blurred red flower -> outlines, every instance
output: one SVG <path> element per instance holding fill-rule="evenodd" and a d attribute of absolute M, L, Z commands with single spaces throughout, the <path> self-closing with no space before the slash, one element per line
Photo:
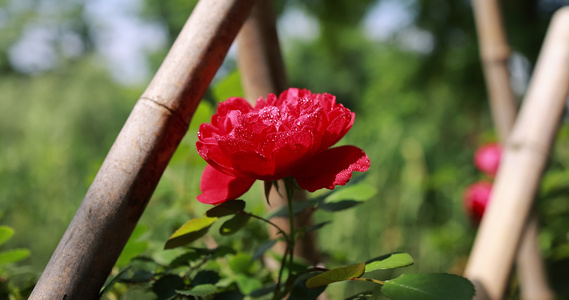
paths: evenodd
<path fill-rule="evenodd" d="M 200 126 L 197 145 L 198 153 L 209 163 L 201 177 L 200 188 L 202 192 L 197 198 L 201 203 L 216 204 L 237 198 L 247 191 L 256 180 L 272 181 L 292 176 L 300 187 L 311 192 L 323 188 L 333 189 L 337 185 L 344 185 L 350 180 L 353 171 L 365 172 L 369 169 L 370 161 L 364 151 L 354 146 L 344 146 L 328 149 L 346 134 L 354 122 L 355 114 L 341 104 L 337 104 L 335 96 L 328 94 L 312 94 L 309 90 L 290 88 L 279 95 L 269 94 L 266 100 L 260 97 L 253 108 L 244 98 L 234 97 L 220 103 L 216 113 L 211 120 L 211 124 L 205 123 Z"/>
<path fill-rule="evenodd" d="M 464 196 L 464 205 L 468 214 L 469 214 L 474 223 L 478 224 L 481 220 L 484 213 L 486 207 L 490 199 L 492 188 L 492 183 L 485 181 L 479 181 L 469 186 L 466 190 Z"/>
<path fill-rule="evenodd" d="M 474 159 L 475 166 L 480 170 L 492 177 L 494 177 L 498 170 L 501 158 L 502 152 L 502 148 L 499 144 L 495 143 L 491 143 L 482 146 L 476 151 Z"/>

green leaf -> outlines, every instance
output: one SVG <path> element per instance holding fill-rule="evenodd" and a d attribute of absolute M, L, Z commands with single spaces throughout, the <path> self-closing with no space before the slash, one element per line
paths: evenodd
<path fill-rule="evenodd" d="M 178 294 L 186 296 L 205 296 L 213 294 L 217 291 L 217 289 L 214 285 L 210 284 L 200 284 L 202 285 L 197 285 L 192 288 L 189 290 L 176 290 L 175 292 Z"/>
<path fill-rule="evenodd" d="M 162 277 L 155 282 L 152 287 L 152 290 L 160 300 L 171 299 L 177 295 L 177 290 L 182 290 L 184 287 L 184 283 L 183 279 L 176 275 L 169 274 Z"/>
<path fill-rule="evenodd" d="M 264 253 L 270 249 L 276 244 L 277 240 L 270 240 L 264 243 L 255 251 L 251 260 L 253 261 L 257 259 L 263 255 Z"/>
<path fill-rule="evenodd" d="M 318 273 L 312 272 L 313 273 L 308 273 L 300 275 L 295 280 L 291 290 L 289 300 L 312 300 L 317 299 L 320 294 L 326 289 L 325 285 L 313 288 L 308 288 L 306 283 L 308 279 L 318 276 Z"/>
<path fill-rule="evenodd" d="M 174 233 L 168 240 L 165 245 L 164 249 L 170 249 L 186 245 L 198 239 L 207 233 L 207 231 L 212 224 L 218 219 L 216 218 L 210 218 L 206 217 L 204 218 L 198 218 L 190 220 L 177 230 Z"/>
<path fill-rule="evenodd" d="M 205 216 L 210 217 L 215 217 L 219 218 L 225 216 L 237 214 L 237 213 L 242 211 L 245 207 L 245 201 L 241 200 L 234 200 L 228 201 L 215 206 L 207 211 L 206 210 Z"/>
<path fill-rule="evenodd" d="M 329 284 L 335 282 L 347 280 L 360 277 L 364 273 L 365 267 L 365 263 L 361 263 L 348 266 L 332 269 L 311 278 L 307 280 L 306 285 L 309 288 L 313 288 Z"/>
<path fill-rule="evenodd" d="M 138 255 L 142 254 L 148 247 L 148 241 L 140 240 L 143 235 L 148 229 L 145 225 L 138 224 L 133 231 L 122 252 L 117 261 L 115 265 L 119 267 L 127 265 L 131 259 Z"/>
<path fill-rule="evenodd" d="M 331 221 L 326 221 L 324 222 L 318 223 L 309 227 L 304 230 L 304 232 L 308 232 L 317 230 L 331 223 Z"/>
<path fill-rule="evenodd" d="M 239 289 L 243 294 L 248 295 L 262 287 L 262 283 L 259 279 L 252 277 L 248 277 L 247 275 L 243 274 L 238 274 L 236 277 L 235 281 Z"/>
<path fill-rule="evenodd" d="M 195 130 L 195 131 L 199 130 L 199 126 L 203 123 L 207 123 L 209 122 L 211 117 L 215 111 L 211 104 L 206 101 L 201 100 L 192 118 L 190 125 L 189 130 Z"/>
<path fill-rule="evenodd" d="M 178 256 L 172 260 L 169 266 L 174 268 L 180 266 L 185 265 L 189 265 L 190 262 L 193 261 L 200 259 L 204 254 L 202 254 L 196 251 L 191 251 Z"/>
<path fill-rule="evenodd" d="M 14 232 L 15 231 L 11 228 L 7 226 L 0 226 L 0 246 L 7 242 L 13 236 Z"/>
<path fill-rule="evenodd" d="M 397 278 L 386 281 L 381 290 L 383 294 L 392 299 L 397 300 L 465 300 L 473 298 L 475 291 L 474 287 L 470 281 L 460 276 L 442 273 L 434 273 L 432 274 L 404 274 Z"/>
<path fill-rule="evenodd" d="M 362 201 L 348 200 L 340 200 L 342 201 L 332 202 L 325 202 L 320 204 L 319 207 L 320 209 L 325 211 L 334 212 L 348 209 L 361 204 L 363 203 Z"/>
<path fill-rule="evenodd" d="M 237 214 L 232 218 L 223 223 L 219 230 L 220 234 L 223 235 L 231 235 L 235 233 L 241 229 L 246 225 L 250 218 L 250 215 L 246 214 Z"/>
<path fill-rule="evenodd" d="M 377 193 L 377 189 L 371 185 L 363 183 L 356 184 L 339 189 L 331 194 L 326 198 L 326 202 L 334 202 L 342 200 L 365 201 L 371 198 Z"/>
<path fill-rule="evenodd" d="M 129 266 L 128 268 L 127 268 L 123 270 L 118 274 L 100 291 L 99 296 L 100 298 L 104 295 L 111 290 L 115 283 L 119 281 L 130 268 Z"/>
<path fill-rule="evenodd" d="M 251 259 L 251 255 L 247 253 L 239 253 L 229 258 L 228 263 L 229 261 L 229 266 L 232 271 L 236 273 L 249 273 L 252 267 Z"/>
<path fill-rule="evenodd" d="M 227 75 L 225 78 L 218 83 L 212 88 L 212 92 L 215 97 L 218 101 L 224 101 L 228 98 L 233 97 L 245 97 L 243 92 L 239 73 L 237 69 Z"/>
<path fill-rule="evenodd" d="M 220 277 L 218 273 L 214 271 L 210 270 L 200 270 L 194 277 L 191 283 L 195 286 L 203 285 L 208 284 L 214 285 L 215 284 L 220 280 Z"/>
<path fill-rule="evenodd" d="M 372 291 L 366 291 L 358 294 L 345 299 L 346 300 L 362 300 L 369 299 L 373 296 L 374 292 Z"/>
<path fill-rule="evenodd" d="M 315 206 L 316 205 L 323 200 L 320 198 L 315 198 L 317 199 L 313 199 L 302 201 L 294 201 L 293 204 L 293 215 L 296 215 L 304 211 L 306 208 Z M 274 217 L 288 217 L 289 214 L 288 210 L 288 206 L 285 205 L 271 213 L 266 219 L 270 219 Z"/>
<path fill-rule="evenodd" d="M 8 250 L 1 252 L 0 253 L 0 265 L 6 265 L 4 264 L 14 263 L 25 259 L 30 256 L 30 251 L 27 249 L 10 249 L 12 250 Z"/>
<path fill-rule="evenodd" d="M 399 268 L 408 266 L 413 264 L 413 258 L 409 254 L 405 253 L 394 253 L 385 255 L 366 261 L 365 273 L 377 270 L 382 270 Z"/>
<path fill-rule="evenodd" d="M 276 284 L 274 283 L 267 286 L 262 287 L 253 291 L 249 294 L 250 297 L 255 298 L 261 297 L 269 294 L 273 292 L 274 292 Z"/>

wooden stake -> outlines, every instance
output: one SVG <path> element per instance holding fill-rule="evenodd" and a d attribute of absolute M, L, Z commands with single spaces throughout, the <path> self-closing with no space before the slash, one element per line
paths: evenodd
<path fill-rule="evenodd" d="M 481 224 L 465 273 L 467 277 L 474 281 L 478 288 L 478 293 L 486 293 L 490 299 L 502 299 L 509 274 L 541 176 L 560 120 L 569 91 L 569 7 L 559 10 L 554 16 L 548 32 L 522 107 L 512 133 L 505 146 L 502 164 L 496 178 L 490 203 Z"/>
<path fill-rule="evenodd" d="M 225 56 L 228 49 L 252 7 L 254 0 L 202 0 L 197 5 L 153 80 L 137 103 L 111 149 L 79 208 L 32 293 L 29 299 L 98 299 L 100 290 L 149 200 L 167 164 L 186 131 L 196 107 Z"/>
<path fill-rule="evenodd" d="M 505 37 L 497 0 L 474 0 L 473 3 L 484 73 L 488 90 L 493 119 L 501 145 L 505 143 L 514 124 L 516 113 L 516 101 L 510 85 L 509 71 L 507 65 L 510 51 Z M 546 300 L 553 300 L 553 294 L 546 280 L 545 268 L 538 247 L 537 235 L 538 227 L 537 216 L 533 214 L 529 222 L 527 232 L 524 236 L 517 257 L 518 273 L 521 284 L 521 300 L 531 300 L 535 299 Z M 477 299 L 484 299 L 481 292 Z"/>
<path fill-rule="evenodd" d="M 252 106 L 259 97 L 265 97 L 270 93 L 278 94 L 287 88 L 285 69 L 280 49 L 276 28 L 276 19 L 271 1 L 259 0 L 254 7 L 251 14 L 238 35 L 238 62 L 245 94 Z M 314 232 L 310 232 L 295 244 L 295 255 L 303 258 L 314 264 L 319 263 L 319 256 L 316 249 Z M 278 191 L 273 185 L 269 194 L 269 201 L 273 209 L 287 205 L 284 184 L 280 180 Z M 305 212 L 295 217 L 295 227 L 304 226 L 309 226 L 311 222 L 310 212 Z M 277 217 L 271 220 L 286 232 L 290 232 L 288 218 Z M 302 191 L 296 191 L 294 201 L 302 201 L 306 199 L 306 193 Z M 280 253 L 284 253 L 286 245 L 282 242 L 275 246 Z M 277 232 L 273 227 L 268 226 L 272 237 L 276 238 Z"/>

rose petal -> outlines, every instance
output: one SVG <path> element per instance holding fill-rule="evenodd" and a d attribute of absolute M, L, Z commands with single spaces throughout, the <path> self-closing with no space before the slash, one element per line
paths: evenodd
<path fill-rule="evenodd" d="M 322 188 L 334 189 L 335 185 L 344 185 L 350 180 L 353 171 L 364 172 L 368 170 L 370 166 L 370 160 L 364 151 L 354 146 L 343 146 L 329 149 L 315 156 L 306 164 L 293 175 L 300 187 L 312 192 Z"/>
<path fill-rule="evenodd" d="M 200 185 L 201 194 L 197 196 L 197 200 L 206 204 L 218 204 L 230 200 L 235 200 L 249 190 L 255 180 L 254 178 L 240 177 L 235 177 L 227 175 L 217 170 L 209 165 L 207 165 L 202 175 Z"/>

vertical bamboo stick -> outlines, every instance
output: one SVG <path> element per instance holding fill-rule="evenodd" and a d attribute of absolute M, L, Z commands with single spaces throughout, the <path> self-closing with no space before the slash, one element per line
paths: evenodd
<path fill-rule="evenodd" d="M 569 8 L 563 8 L 556 13 L 549 28 L 538 62 L 520 113 L 505 148 L 503 161 L 495 182 L 491 200 L 481 224 L 465 273 L 480 288 L 479 292 L 487 294 L 490 299 L 502 299 L 509 274 L 525 225 L 557 127 L 561 117 L 569 90 Z"/>
<path fill-rule="evenodd" d="M 497 0 L 474 0 L 473 4 L 484 72 L 489 95 L 493 119 L 501 145 L 505 143 L 515 122 L 516 108 L 515 97 L 511 88 L 507 63 L 510 51 L 505 37 Z M 549 287 L 546 278 L 545 269 L 542 261 L 537 242 L 538 223 L 536 215 L 532 215 L 518 253 L 516 261 L 518 266 L 518 273 L 521 283 L 521 300 L 528 300 L 538 299 L 543 300 L 553 299 L 553 293 Z M 484 298 L 480 292 L 478 299 Z"/>
<path fill-rule="evenodd" d="M 285 70 L 276 29 L 276 19 L 271 1 L 259 0 L 255 5 L 251 14 L 238 35 L 238 62 L 245 94 L 249 102 L 254 105 L 255 100 L 270 93 L 278 94 L 287 87 Z M 295 255 L 302 257 L 310 262 L 315 264 L 319 262 L 319 258 L 315 243 L 314 233 L 310 232 L 295 244 Z M 284 187 L 283 182 L 278 183 L 282 186 L 278 190 L 272 186 L 269 195 L 269 202 L 274 209 L 287 204 L 286 195 L 283 195 Z M 295 217 L 295 226 L 308 226 L 311 222 L 310 213 L 306 212 Z M 279 217 L 272 219 L 274 223 L 288 232 L 289 226 L 288 218 Z M 306 194 L 302 191 L 296 191 L 294 201 L 302 201 L 306 199 Z M 277 250 L 284 254 L 285 244 L 280 242 L 277 246 Z M 274 238 L 277 233 L 273 227 L 269 226 L 269 230 Z"/>
<path fill-rule="evenodd" d="M 111 149 L 72 221 L 32 293 L 30 299 L 98 299 L 99 292 L 151 196 L 168 162 L 185 133 L 197 105 L 224 58 L 229 47 L 247 16 L 253 4 L 253 0 L 202 0 L 198 4 L 151 83 L 138 101 Z"/>

